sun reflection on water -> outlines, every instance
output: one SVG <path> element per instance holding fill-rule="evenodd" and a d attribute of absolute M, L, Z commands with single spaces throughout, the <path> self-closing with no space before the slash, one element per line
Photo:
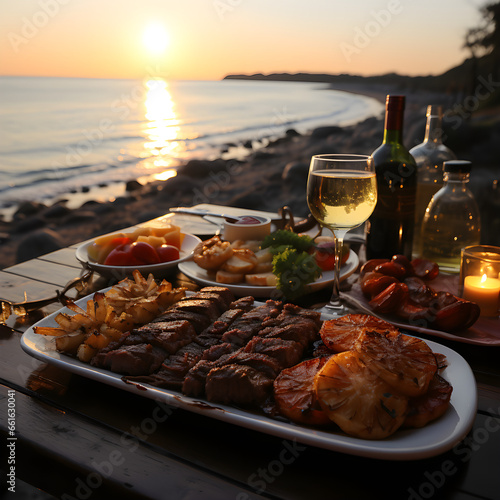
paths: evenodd
<path fill-rule="evenodd" d="M 147 139 L 144 145 L 146 155 L 150 157 L 150 161 L 146 162 L 145 169 L 157 170 L 163 167 L 166 169 L 161 172 L 154 174 L 154 178 L 158 180 L 165 180 L 176 175 L 176 170 L 168 168 L 175 164 L 175 155 L 182 150 L 182 145 L 175 139 L 178 139 L 180 130 L 179 123 L 175 110 L 175 104 L 169 91 L 167 82 L 159 77 L 146 82 L 147 91 L 144 103 L 145 109 L 145 117 L 147 121 L 145 127 L 145 132 Z"/>

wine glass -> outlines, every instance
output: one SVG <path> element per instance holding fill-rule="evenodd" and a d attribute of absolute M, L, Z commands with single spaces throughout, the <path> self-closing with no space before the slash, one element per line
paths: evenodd
<path fill-rule="evenodd" d="M 310 211 L 321 227 L 326 227 L 332 231 L 335 241 L 335 260 L 333 289 L 330 301 L 325 307 L 328 312 L 339 316 L 348 312 L 341 300 L 339 287 L 341 254 L 345 235 L 348 231 L 364 223 L 371 216 L 377 201 L 377 186 L 373 160 L 371 156 L 348 154 L 325 154 L 312 156 L 310 166 L 307 187 L 307 200 Z"/>

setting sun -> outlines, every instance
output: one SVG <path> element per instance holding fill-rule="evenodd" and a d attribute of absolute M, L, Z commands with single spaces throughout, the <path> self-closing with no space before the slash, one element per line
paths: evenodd
<path fill-rule="evenodd" d="M 155 54 L 159 54 L 163 52 L 167 47 L 169 43 L 169 37 L 167 31 L 163 25 L 158 23 L 148 25 L 144 31 L 143 42 L 146 48 L 150 53 Z"/>

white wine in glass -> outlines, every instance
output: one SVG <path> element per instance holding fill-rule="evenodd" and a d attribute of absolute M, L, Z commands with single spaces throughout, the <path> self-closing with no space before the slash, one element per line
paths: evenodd
<path fill-rule="evenodd" d="M 310 165 L 307 189 L 307 200 L 310 211 L 321 226 L 331 230 L 335 239 L 335 260 L 333 292 L 329 304 L 325 307 L 331 312 L 338 315 L 344 314 L 345 310 L 341 300 L 339 289 L 341 252 L 345 235 L 348 231 L 364 223 L 371 216 L 377 201 L 377 189 L 375 172 L 372 158 L 368 156 L 347 154 L 343 155 L 330 154 L 313 156 Z"/>

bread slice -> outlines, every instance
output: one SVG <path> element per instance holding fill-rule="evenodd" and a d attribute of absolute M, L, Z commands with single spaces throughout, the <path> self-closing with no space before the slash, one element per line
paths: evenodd
<path fill-rule="evenodd" d="M 254 273 L 245 275 L 245 280 L 249 285 L 256 286 L 276 286 L 277 280 L 276 276 L 271 272 L 267 272 L 263 273 Z"/>
<path fill-rule="evenodd" d="M 257 264 L 257 258 L 254 253 L 250 250 L 246 249 L 235 249 L 232 256 L 222 265 L 221 269 L 230 273 L 237 274 L 246 274 L 253 271 Z"/>
<path fill-rule="evenodd" d="M 273 271 L 273 266 L 272 262 L 265 262 L 263 263 L 258 263 L 254 269 L 252 270 L 252 274 L 268 273 Z"/>
<path fill-rule="evenodd" d="M 255 254 L 256 257 L 259 264 L 264 263 L 268 263 L 272 262 L 273 256 L 270 251 L 266 248 L 264 249 L 258 250 Z"/>
<path fill-rule="evenodd" d="M 245 279 L 245 275 L 242 273 L 232 273 L 221 269 L 216 272 L 216 282 L 218 283 L 233 284 L 244 283 Z"/>

